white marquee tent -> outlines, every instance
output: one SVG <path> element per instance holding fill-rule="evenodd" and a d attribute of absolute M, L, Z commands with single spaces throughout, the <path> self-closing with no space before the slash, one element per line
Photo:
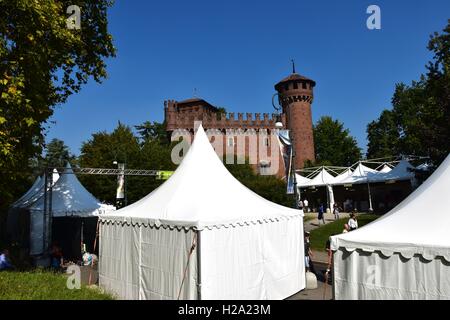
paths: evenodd
<path fill-rule="evenodd" d="M 240 184 L 225 168 L 212 147 L 204 131 L 200 125 L 191 147 L 178 168 L 168 181 L 140 201 L 106 216 L 100 216 L 100 245 L 99 272 L 100 286 L 124 299 L 283 299 L 305 288 L 305 280 L 302 211 L 284 207 L 266 200 Z"/>
<path fill-rule="evenodd" d="M 391 211 L 381 218 L 355 231 L 332 237 L 331 247 L 334 252 L 334 294 L 336 299 L 450 299 L 450 199 L 449 195 L 450 187 L 450 155 L 440 166 L 427 180 L 406 199 Z"/>
<path fill-rule="evenodd" d="M 94 217 L 115 210 L 114 206 L 107 205 L 103 204 L 99 201 L 83 187 L 73 172 L 69 164 L 67 164 L 65 171 L 59 176 L 55 170 L 53 174 L 53 182 L 51 200 L 51 212 L 53 218 L 66 217 L 79 217 L 83 218 L 90 217 Z M 8 220 L 14 221 L 14 217 L 20 213 L 16 210 L 28 210 L 30 217 L 29 221 L 30 225 L 30 255 L 39 255 L 44 253 L 45 218 L 44 213 L 45 185 L 44 178 L 38 178 L 33 185 L 13 206 L 9 214 Z M 50 195 L 49 188 L 47 188 L 47 199 L 48 210 L 50 210 Z"/>
<path fill-rule="evenodd" d="M 376 173 L 369 172 L 367 175 L 369 182 L 382 182 L 391 181 L 410 180 L 414 178 L 414 174 L 411 170 L 415 168 L 406 160 L 401 160 L 396 166 L 387 172 L 374 172 Z"/>

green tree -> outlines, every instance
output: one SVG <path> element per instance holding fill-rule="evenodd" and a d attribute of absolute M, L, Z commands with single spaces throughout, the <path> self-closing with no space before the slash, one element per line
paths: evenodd
<path fill-rule="evenodd" d="M 115 50 L 112 43 L 112 38 L 107 29 L 107 9 L 112 3 L 108 0 L 48 0 L 42 1 L 20 0 L 1 0 L 0 5 L 0 191 L 2 198 L 0 209 L 5 208 L 19 193 L 22 185 L 29 177 L 32 170 L 28 165 L 30 159 L 40 154 L 44 143 L 44 132 L 46 124 L 56 105 L 64 103 L 70 95 L 79 91 L 83 85 L 91 78 L 98 82 L 106 77 L 106 69 L 105 58 L 114 56 Z M 67 26 L 67 8 L 71 5 L 78 5 L 81 9 L 81 30 L 70 30 Z"/>
<path fill-rule="evenodd" d="M 45 154 L 42 160 L 41 159 L 40 167 L 48 166 L 51 167 L 58 167 L 60 168 L 65 166 L 68 162 L 73 165 L 75 161 L 75 156 L 71 154 L 69 148 L 65 145 L 64 141 L 54 138 L 47 144 L 45 150 Z"/>
<path fill-rule="evenodd" d="M 293 196 L 286 194 L 286 182 L 274 176 L 264 176 L 256 174 L 254 168 L 249 164 L 247 159 L 246 164 L 237 164 L 236 160 L 233 164 L 225 164 L 226 167 L 235 178 L 248 188 L 259 195 L 268 200 L 288 207 L 292 206 L 294 201 Z"/>
<path fill-rule="evenodd" d="M 333 120 L 330 116 L 322 116 L 313 128 L 316 156 L 316 161 L 315 165 L 349 166 L 358 161 L 361 157 L 361 151 L 357 144 L 355 138 L 351 136 L 348 129 L 344 129 L 344 125 L 337 120 Z"/>
<path fill-rule="evenodd" d="M 390 157 L 397 156 L 399 148 L 399 140 L 400 138 L 396 122 L 395 114 L 390 110 L 384 110 L 378 119 L 368 124 L 367 129 L 367 138 L 368 142 L 367 159 Z"/>
<path fill-rule="evenodd" d="M 140 125 L 135 126 L 141 140 L 142 141 L 155 140 L 159 142 L 168 144 L 169 141 L 166 129 L 166 123 L 161 123 L 154 121 L 153 123 L 149 121 L 146 121 Z"/>
<path fill-rule="evenodd" d="M 79 162 L 81 167 L 105 168 L 118 168 L 113 162 L 125 163 L 127 169 L 134 169 L 139 168 L 139 157 L 140 147 L 137 136 L 135 137 L 130 127 L 124 125 L 119 122 L 119 124 L 112 133 L 102 132 L 92 134 L 92 138 L 82 144 L 81 153 L 79 157 Z M 87 176 L 80 176 L 80 180 L 90 192 L 100 200 L 114 204 L 116 195 L 117 177 L 113 176 L 85 175 Z M 135 189 L 132 184 L 132 177 L 126 177 L 127 183 L 127 195 L 130 204 L 135 200 Z"/>
<path fill-rule="evenodd" d="M 384 111 L 379 119 L 369 124 L 368 129 L 368 156 L 383 154 L 389 155 L 410 154 L 421 156 L 429 156 L 434 164 L 438 165 L 450 153 L 450 39 L 450 20 L 442 34 L 434 33 L 431 37 L 427 48 L 433 53 L 433 59 L 428 63 L 426 74 L 421 76 L 419 81 L 414 81 L 409 86 L 402 83 L 396 85 L 395 91 L 392 100 L 392 111 Z"/>
<path fill-rule="evenodd" d="M 169 145 L 161 144 L 158 140 L 149 138 L 140 143 L 138 138 L 133 133 L 130 127 L 124 125 L 119 123 L 116 129 L 111 133 L 101 132 L 93 134 L 91 139 L 83 143 L 79 160 L 80 166 L 85 167 L 112 168 L 118 168 L 112 163 L 116 161 L 119 163 L 125 163 L 127 169 L 166 170 L 173 170 L 177 167 L 171 162 L 171 150 Z M 98 176 L 81 176 L 80 179 L 87 188 L 91 192 L 100 200 L 110 203 L 115 203 L 117 181 L 117 177 L 113 176 Z M 126 176 L 126 190 L 128 205 L 142 198 L 163 183 L 163 181 L 157 180 L 153 177 L 146 176 L 142 177 L 136 176 Z"/>

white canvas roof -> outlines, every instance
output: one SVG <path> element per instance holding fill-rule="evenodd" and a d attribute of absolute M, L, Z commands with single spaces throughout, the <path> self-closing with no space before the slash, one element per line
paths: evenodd
<path fill-rule="evenodd" d="M 386 164 L 382 165 L 384 166 L 379 170 L 379 172 L 386 173 L 390 172 L 392 169 L 391 167 Z"/>
<path fill-rule="evenodd" d="M 411 258 L 414 254 L 419 254 L 428 261 L 439 256 L 450 262 L 450 199 L 449 195 L 450 185 L 450 155 L 445 160 L 435 172 L 425 182 L 400 204 L 384 216 L 369 224 L 357 230 L 344 234 L 332 237 L 331 246 L 333 250 L 344 248 L 348 251 L 359 249 L 370 252 L 377 250 L 381 251 L 383 255 L 390 256 L 395 252 L 406 258 Z"/>
<path fill-rule="evenodd" d="M 414 177 L 414 173 L 409 170 L 415 168 L 406 160 L 401 160 L 393 169 L 386 173 L 368 173 L 368 178 L 370 182 L 393 181 L 398 180 L 409 180 Z"/>
<path fill-rule="evenodd" d="M 353 172 L 350 167 L 343 172 L 334 178 L 332 185 L 333 184 L 338 184 L 340 183 L 349 177 L 351 177 L 353 173 Z"/>
<path fill-rule="evenodd" d="M 357 167 L 354 170 L 352 174 L 345 178 L 335 182 L 334 184 L 350 184 L 367 183 L 368 176 L 369 174 L 373 175 L 382 174 L 376 170 L 370 168 L 366 166 L 361 163 L 359 163 Z"/>
<path fill-rule="evenodd" d="M 114 207 L 101 204 L 91 193 L 89 193 L 79 181 L 73 172 L 69 164 L 67 164 L 65 171 L 54 185 L 52 189 L 52 217 L 71 216 L 96 216 L 114 208 Z M 30 210 L 40 211 L 44 211 L 44 196 L 41 196 L 37 201 L 30 206 Z"/>
<path fill-rule="evenodd" d="M 299 187 L 318 186 L 323 186 L 327 185 L 332 184 L 334 180 L 334 176 L 333 176 L 324 168 L 322 168 L 316 176 L 309 181 L 305 181 L 305 182 L 301 184 L 296 183 Z"/>
<path fill-rule="evenodd" d="M 296 178 L 297 186 L 300 187 L 305 184 L 307 184 L 312 180 L 308 178 L 298 174 L 296 174 Z"/>
<path fill-rule="evenodd" d="M 114 213 L 101 217 L 102 221 L 109 220 L 134 222 L 152 225 L 162 225 L 174 227 L 193 227 L 197 229 L 235 225 L 259 223 L 302 215 L 302 211 L 289 208 L 268 201 L 247 188 L 234 178 L 223 165 L 209 141 L 201 125 L 196 134 L 194 141 L 185 157 L 173 175 L 165 183 L 141 200 Z"/>
<path fill-rule="evenodd" d="M 30 189 L 18 200 L 11 206 L 14 208 L 27 208 L 37 201 L 41 197 L 44 195 L 44 191 L 45 179 L 44 177 L 38 177 L 35 181 Z M 55 185 L 58 180 L 60 176 L 55 168 L 53 171 L 52 178 L 53 185 Z"/>
<path fill-rule="evenodd" d="M 24 195 L 11 205 L 14 207 L 18 208 L 22 206 L 24 202 L 25 202 L 31 197 L 38 192 L 39 192 L 40 189 L 44 187 L 44 179 L 43 179 L 39 176 L 38 176 L 31 187 L 30 188 Z"/>

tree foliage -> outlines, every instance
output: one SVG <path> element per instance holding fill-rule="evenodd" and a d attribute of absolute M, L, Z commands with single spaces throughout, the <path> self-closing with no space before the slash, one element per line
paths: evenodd
<path fill-rule="evenodd" d="M 431 37 L 427 48 L 433 53 L 433 59 L 427 65 L 427 73 L 421 76 L 419 81 L 414 81 L 409 86 L 401 83 L 396 86 L 392 101 L 392 110 L 385 110 L 378 119 L 370 123 L 367 128 L 368 138 L 368 157 L 391 156 L 402 154 L 411 154 L 419 156 L 429 156 L 437 166 L 450 152 L 450 20 L 442 34 L 434 33 Z"/>
<path fill-rule="evenodd" d="M 176 168 L 172 162 L 170 156 L 170 149 L 168 145 L 162 144 L 157 140 L 148 138 L 139 143 L 139 139 L 135 136 L 130 127 L 124 125 L 119 123 L 115 130 L 111 133 L 104 132 L 94 133 L 91 139 L 83 143 L 79 159 L 80 167 L 116 168 L 116 165 L 112 162 L 125 163 L 127 169 L 168 170 L 172 170 Z M 117 176 L 82 176 L 80 179 L 90 192 L 100 200 L 110 203 L 115 203 L 117 180 Z M 126 191 L 129 204 L 139 200 L 160 185 L 163 182 L 154 178 L 156 177 L 148 177 L 126 176 Z"/>
<path fill-rule="evenodd" d="M 378 119 L 369 123 L 367 127 L 367 138 L 368 142 L 367 155 L 367 159 L 380 158 L 393 157 L 398 154 L 399 146 L 398 147 L 399 134 L 394 113 L 390 110 L 384 110 Z"/>
<path fill-rule="evenodd" d="M 258 175 L 248 161 L 244 164 L 237 164 L 235 160 L 234 164 L 227 164 L 225 165 L 232 175 L 244 185 L 259 195 L 268 200 L 288 207 L 292 207 L 294 200 L 292 195 L 286 195 L 286 182 L 274 176 L 268 176 Z"/>
<path fill-rule="evenodd" d="M 314 137 L 316 157 L 316 162 L 314 163 L 309 162 L 304 164 L 307 166 L 320 165 L 349 166 L 361 159 L 361 151 L 357 144 L 355 138 L 351 136 L 348 129 L 345 129 L 343 123 L 328 116 L 322 116 L 314 127 Z"/>
<path fill-rule="evenodd" d="M 2 196 L 0 207 L 5 207 L 22 191 L 10 186 L 22 185 L 27 180 L 31 170 L 28 165 L 30 159 L 40 154 L 43 146 L 45 126 L 56 105 L 64 103 L 71 94 L 78 92 L 85 83 L 91 78 L 98 82 L 107 76 L 105 58 L 114 56 L 115 52 L 112 42 L 112 38 L 107 29 L 107 9 L 112 3 L 107 0 L 44 0 L 40 1 L 22 0 L 1 0 L 0 5 L 0 192 Z M 65 12 L 70 5 L 78 5 L 81 9 L 81 30 L 72 30 L 67 28 L 66 20 L 69 15 Z"/>
<path fill-rule="evenodd" d="M 54 138 L 47 144 L 45 150 L 45 154 L 39 165 L 41 168 L 46 166 L 51 167 L 57 167 L 61 168 L 66 166 L 67 163 L 74 165 L 76 161 L 76 156 L 72 155 L 69 149 L 65 144 L 64 141 Z"/>

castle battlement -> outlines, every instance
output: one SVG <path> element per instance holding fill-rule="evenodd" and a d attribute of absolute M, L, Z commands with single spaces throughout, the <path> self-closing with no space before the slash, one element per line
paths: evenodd
<path fill-rule="evenodd" d="M 240 128 L 245 129 L 273 129 L 277 120 L 276 114 L 262 113 L 236 113 L 232 112 L 225 114 L 219 113 L 215 110 L 210 110 L 201 105 L 188 107 L 180 106 L 179 103 L 173 100 L 169 100 L 165 102 L 165 112 L 168 132 L 177 129 L 194 129 L 194 121 L 201 121 L 205 129 L 211 128 L 224 130 L 227 129 L 236 129 Z"/>

